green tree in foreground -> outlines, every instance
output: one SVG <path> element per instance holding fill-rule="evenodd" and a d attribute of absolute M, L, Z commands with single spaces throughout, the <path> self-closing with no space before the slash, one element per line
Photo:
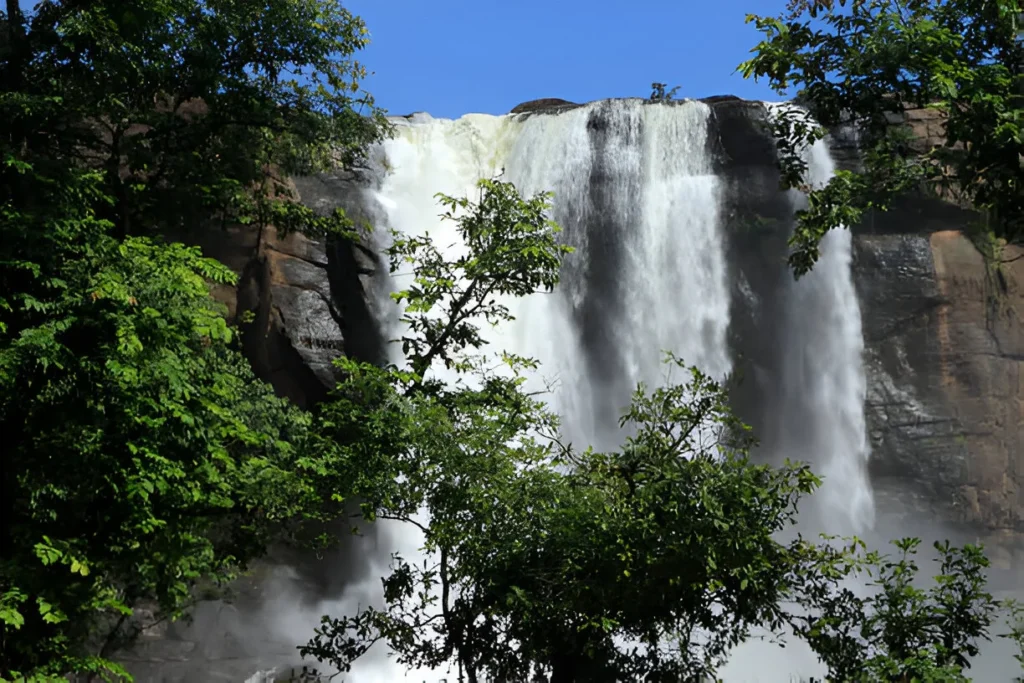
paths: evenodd
<path fill-rule="evenodd" d="M 1009 617 L 1011 633 L 1001 635 L 1021 644 L 1020 631 L 1014 632 L 1020 610 L 1012 603 L 1000 603 L 987 591 L 985 572 L 990 564 L 979 547 L 968 545 L 958 549 L 946 543 L 936 543 L 938 571 L 926 589 L 915 558 L 921 541 L 910 538 L 893 542 L 899 553 L 894 557 L 867 550 L 858 542 L 845 569 L 849 575 L 869 578 L 862 593 L 830 581 L 812 580 L 798 600 L 806 613 L 794 617 L 795 633 L 805 640 L 828 668 L 827 681 L 969 681 L 970 660 L 978 655 L 982 643 L 992 640 L 991 627 L 1002 614 Z"/>
<path fill-rule="evenodd" d="M 977 653 L 999 606 L 984 590 L 986 561 L 979 549 L 941 547 L 943 561 L 937 587 L 928 593 L 914 587 L 913 539 L 899 544 L 905 555 L 896 560 L 848 547 L 777 538 L 796 522 L 799 500 L 819 483 L 804 464 L 775 468 L 749 462 L 750 431 L 730 413 L 724 387 L 669 356 L 668 369 L 686 371 L 683 380 L 652 391 L 640 386 L 622 422 L 625 446 L 614 453 L 575 452 L 557 443 L 557 420 L 525 383 L 538 366 L 531 359 L 487 356 L 478 325 L 511 320 L 496 294 L 522 296 L 554 286 L 565 249 L 555 241 L 555 226 L 545 219 L 544 196 L 523 201 L 507 183 L 483 181 L 479 202 L 441 197 L 469 250 L 449 261 L 427 237 L 396 237 L 392 268 L 411 267 L 413 285 L 395 295 L 406 304 L 403 344 L 411 369 L 383 368 L 342 360 L 346 377 L 315 423 L 318 457 L 362 498 L 364 519 L 394 519 L 421 531 L 427 556 L 421 563 L 396 555 L 383 583 L 385 604 L 350 615 L 328 616 L 301 653 L 345 672 L 378 642 L 408 668 L 457 668 L 459 681 L 695 681 L 714 676 L 731 651 L 759 627 L 779 636 L 788 626 L 828 664 L 831 680 L 944 680 L 963 675 L 967 658 Z M 851 592 L 844 581 L 866 571 L 878 575 L 868 597 Z M 448 369 L 446 383 L 431 375 L 442 366 Z"/>
<path fill-rule="evenodd" d="M 829 230 L 856 225 L 867 210 L 886 210 L 896 198 L 926 185 L 944 191 L 986 214 L 986 230 L 997 240 L 1012 243 L 1024 238 L 1024 195 L 1021 182 L 1024 148 L 1021 68 L 1024 63 L 1024 48 L 1014 40 L 1017 3 L 1006 0 L 798 0 L 790 3 L 790 14 L 780 17 L 749 16 L 765 37 L 752 51 L 755 56 L 738 67 L 745 77 L 764 78 L 782 95 L 792 89 L 808 104 L 816 125 L 792 110 L 776 122 L 785 184 L 798 187 L 805 185 L 801 147 L 824 136 L 824 129 L 849 119 L 861 126 L 860 144 L 864 166 L 863 171 L 838 171 L 826 188 L 809 190 L 809 208 L 800 213 L 792 241 L 791 264 L 797 277 L 809 271 L 818 258 L 818 243 Z M 938 147 L 915 153 L 906 130 L 892 125 L 890 118 L 910 107 L 930 107 L 942 113 L 946 123 Z"/>
<path fill-rule="evenodd" d="M 1015 652 L 1013 656 L 1020 666 L 1021 675 L 1015 678 L 1015 683 L 1024 683 L 1024 605 L 1016 600 L 1008 600 L 1004 605 L 1008 614 L 1007 619 L 1008 632 L 1003 635 L 1011 640 L 1015 645 Z"/>
<path fill-rule="evenodd" d="M 297 450 L 310 421 L 253 377 L 219 308 L 209 297 L 207 284 L 233 282 L 234 274 L 190 248 L 151 237 L 162 230 L 212 230 L 223 224 L 275 221 L 280 227 L 335 234 L 349 227 L 341 214 L 319 219 L 283 195 L 277 173 L 304 173 L 355 160 L 364 146 L 384 133 L 379 112 L 357 91 L 362 68 L 349 57 L 366 43 L 364 25 L 333 0 L 269 0 L 257 11 L 231 0 L 169 0 L 165 2 L 51 0 L 25 13 L 11 0 L 0 15 L 0 56 L 5 88 L 0 97 L 0 356 L 0 430 L 5 444 L 0 496 L 0 679 L 34 680 L 74 673 L 114 676 L 122 672 L 106 659 L 138 629 L 131 612 L 137 604 L 158 605 L 160 616 L 174 619 L 190 602 L 197 583 L 226 581 L 302 519 L 337 515 L 339 489 L 331 489 L 326 467 Z"/>
<path fill-rule="evenodd" d="M 777 630 L 786 621 L 785 605 L 808 573 L 830 573 L 837 555 L 799 540 L 780 544 L 772 535 L 795 522 L 797 499 L 818 483 L 805 466 L 769 467 L 748 462 L 749 434 L 727 409 L 724 389 L 694 369 L 683 383 L 649 392 L 640 386 L 623 423 L 626 445 L 617 453 L 574 452 L 557 446 L 555 419 L 523 385 L 535 362 L 506 355 L 487 361 L 477 324 L 511 319 L 495 294 L 522 296 L 554 285 L 564 248 L 554 240 L 555 228 L 545 217 L 543 196 L 522 201 L 509 184 L 484 180 L 479 203 L 442 197 L 470 250 L 455 262 L 446 261 L 427 237 L 401 238 L 392 250 L 396 265 L 411 264 L 414 284 L 396 296 L 404 302 L 409 335 L 403 339 L 412 371 L 343 363 L 348 375 L 320 416 L 316 435 L 342 478 L 357 480 L 365 518 L 398 520 L 421 530 L 430 559 L 423 565 L 395 556 L 392 573 L 383 579 L 386 607 L 326 620 L 303 653 L 345 670 L 374 643 L 385 642 L 402 664 L 418 667 L 458 666 L 460 680 L 522 681 L 539 674 L 554 680 L 680 680 L 712 673 L 755 625 Z M 462 378 L 448 385 L 430 378 L 431 368 L 444 364 Z"/>
<path fill-rule="evenodd" d="M 547 476 L 542 466 L 547 449 L 528 433 L 552 427 L 554 420 L 540 402 L 523 392 L 520 371 L 532 365 L 528 360 L 505 356 L 490 363 L 474 352 L 483 344 L 478 323 L 512 319 L 499 296 L 519 296 L 554 287 L 565 248 L 556 242 L 557 227 L 546 217 L 547 196 L 521 199 L 512 184 L 482 180 L 478 202 L 441 196 L 449 220 L 455 220 L 470 252 L 455 260 L 447 259 L 428 237 L 397 236 L 390 251 L 393 270 L 412 267 L 412 283 L 395 297 L 406 304 L 402 318 L 409 332 L 401 341 L 409 359 L 409 371 L 341 361 L 347 377 L 336 389 L 336 398 L 321 408 L 316 431 L 321 448 L 342 478 L 354 480 L 353 490 L 363 501 L 363 518 L 397 520 L 421 530 L 435 561 L 417 567 L 396 556 L 392 574 L 383 580 L 390 608 L 383 612 L 371 610 L 324 625 L 324 633 L 305 653 L 345 668 L 377 640 L 386 640 L 403 663 L 437 667 L 457 659 L 464 670 L 475 672 L 493 655 L 498 643 L 472 639 L 475 603 L 462 593 L 480 567 L 478 537 L 488 532 L 487 518 L 502 514 L 491 498 L 500 488 L 521 486 L 534 475 Z M 464 378 L 457 386 L 449 386 L 430 375 L 431 367 L 449 367 Z"/>
<path fill-rule="evenodd" d="M 119 242 L 100 240 L 87 244 L 88 253 L 62 253 L 67 260 L 47 299 L 14 299 L 36 307 L 43 318 L 0 346 L 0 415 L 6 440 L 2 530 L 5 550 L 0 568 L 5 609 L 1 676 L 58 674 L 107 669 L 108 665 L 95 655 L 107 656 L 132 633 L 131 609 L 142 600 L 155 602 L 164 616 L 175 617 L 190 601 L 190 590 L 197 581 L 230 579 L 240 564 L 262 551 L 268 531 L 299 513 L 304 490 L 290 442 L 302 434 L 309 420 L 253 378 L 246 363 L 231 345 L 232 332 L 209 297 L 205 278 L 227 282 L 232 274 L 182 245 L 157 245 L 141 237 Z M 63 227 L 87 229 L 90 222 L 62 212 Z"/>

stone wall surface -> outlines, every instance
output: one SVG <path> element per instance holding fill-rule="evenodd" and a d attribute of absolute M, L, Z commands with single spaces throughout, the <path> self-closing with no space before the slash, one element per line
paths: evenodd
<path fill-rule="evenodd" d="M 1011 262 L 992 268 L 953 222 L 948 229 L 921 233 L 857 234 L 855 241 L 855 279 L 861 297 L 868 381 L 867 415 L 872 446 L 871 475 L 883 506 L 906 508 L 905 514 L 934 514 L 942 519 L 968 526 L 992 547 L 996 566 L 1019 571 L 1024 565 L 1021 538 L 1024 527 L 1024 329 L 1024 261 L 1019 250 L 1007 249 L 1003 256 Z"/>
<path fill-rule="evenodd" d="M 170 236 L 201 247 L 205 255 L 221 260 L 239 276 L 238 286 L 216 285 L 212 295 L 226 306 L 228 318 L 241 327 L 243 347 L 258 376 L 273 385 L 279 394 L 306 408 L 323 399 L 335 380 L 332 361 L 343 353 L 364 360 L 376 360 L 382 348 L 375 311 L 379 294 L 381 265 L 377 255 L 365 247 L 341 240 L 312 239 L 297 233 L 283 235 L 274 227 L 236 226 L 227 229 Z M 297 200 L 325 213 L 339 206 L 360 207 L 357 195 L 368 182 L 355 173 L 343 172 L 291 181 Z"/>
<path fill-rule="evenodd" d="M 871 474 L 881 508 L 897 515 L 933 517 L 959 525 L 970 538 L 987 542 L 995 566 L 1015 572 L 1024 571 L 1024 328 L 1024 251 L 1008 246 L 995 261 L 983 257 L 964 232 L 982 217 L 937 193 L 923 192 L 896 203 L 886 214 L 872 213 L 854 231 L 854 275 L 860 299 L 865 339 L 868 382 L 867 415 L 872 446 Z M 893 125 L 906 126 L 912 135 L 911 149 L 921 153 L 944 143 L 943 115 L 934 108 L 910 108 L 892 118 Z M 856 169 L 855 136 L 848 126 L 832 132 L 833 154 L 841 167 Z"/>

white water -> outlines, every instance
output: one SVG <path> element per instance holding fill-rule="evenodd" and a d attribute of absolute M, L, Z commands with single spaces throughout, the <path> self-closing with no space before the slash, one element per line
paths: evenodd
<path fill-rule="evenodd" d="M 730 290 L 720 225 L 721 186 L 706 152 L 709 107 L 696 101 L 676 106 L 649 106 L 635 100 L 599 102 L 561 114 L 516 118 L 473 115 L 452 121 L 419 117 L 384 146 L 390 172 L 376 197 L 391 227 L 410 234 L 430 234 L 440 248 L 461 249 L 453 224 L 440 221 L 435 193 L 475 196 L 475 181 L 501 173 L 525 194 L 549 189 L 555 193 L 553 214 L 577 252 L 568 259 L 558 291 L 507 304 L 518 320 L 489 333 L 494 349 L 539 358 L 544 376 L 558 381 L 550 403 L 563 418 L 566 438 L 576 444 L 614 449 L 623 438 L 615 423 L 637 382 L 657 384 L 665 380 L 661 352 L 669 350 L 721 380 L 733 367 L 726 339 L 729 322 Z M 811 460 L 826 477 L 822 530 L 846 533 L 872 523 L 871 493 L 864 471 L 867 449 L 864 432 L 860 318 L 849 272 L 850 236 L 841 230 L 825 240 L 821 267 L 792 288 L 787 314 L 784 400 L 776 415 L 790 439 L 782 445 L 793 459 Z M 808 655 L 754 643 L 743 646 L 725 675 L 729 681 L 781 680 L 814 666 Z M 445 672 L 406 672 L 388 660 L 378 647 L 344 679 L 356 683 L 444 680 Z M 379 601 L 379 582 L 353 587 L 338 601 L 321 605 L 321 611 L 337 615 L 358 602 Z M 421 538 L 405 527 L 388 527 L 396 548 L 407 558 L 417 557 Z M 811 151 L 813 181 L 825 182 L 832 171 L 826 148 L 821 143 Z"/>
<path fill-rule="evenodd" d="M 558 116 L 534 116 L 522 123 L 506 160 L 506 175 L 523 193 L 554 191 L 554 217 L 564 228 L 566 241 L 577 250 L 568 257 L 558 292 L 541 306 L 529 302 L 513 333 L 496 342 L 542 360 L 542 372 L 558 378 L 560 391 L 553 397 L 552 406 L 563 418 L 567 439 L 575 443 L 602 449 L 617 448 L 623 436 L 615 424 L 639 381 L 654 386 L 664 380 L 663 351 L 672 351 L 720 380 L 732 369 L 726 342 L 730 303 L 722 243 L 719 237 L 719 186 L 705 154 L 709 108 L 700 102 L 676 107 L 651 107 L 634 100 L 598 102 Z M 588 133 L 586 121 L 596 114 L 608 127 L 598 145 Z M 546 340 L 545 347 L 519 345 L 522 338 Z"/>
<path fill-rule="evenodd" d="M 851 275 L 852 235 L 847 229 L 829 231 L 823 240 L 820 261 L 810 273 L 793 283 L 788 302 L 785 348 L 785 398 L 781 414 L 783 442 L 782 449 L 791 459 L 817 463 L 817 471 L 825 480 L 814 501 L 823 510 L 821 532 L 847 535 L 863 533 L 874 524 L 874 501 L 867 471 L 867 462 L 870 455 L 864 411 L 866 381 L 862 361 L 864 347 L 860 310 Z M 825 142 L 820 140 L 808 152 L 808 180 L 813 187 L 825 186 L 834 173 L 834 165 Z M 794 202 L 800 209 L 806 205 L 805 197 L 794 192 Z"/>
<path fill-rule="evenodd" d="M 785 311 L 782 401 L 777 410 L 776 444 L 779 454 L 796 461 L 811 462 L 824 482 L 811 502 L 818 515 L 802 515 L 801 526 L 807 536 L 822 533 L 843 535 L 862 534 L 874 525 L 874 501 L 866 466 L 870 455 L 864 412 L 866 381 L 862 360 L 864 346 L 860 310 L 851 274 L 852 236 L 848 230 L 833 230 L 822 240 L 820 260 L 810 273 L 790 283 Z M 785 648 L 765 640 L 749 640 L 736 649 L 729 664 L 720 672 L 726 681 L 771 683 L 823 677 L 827 672 L 807 645 L 787 634 Z M 807 183 L 816 188 L 827 185 L 835 168 L 825 141 L 819 141 L 804 153 L 808 164 Z M 806 197 L 795 190 L 790 195 L 796 210 L 806 207 Z M 849 588 L 862 593 L 868 589 L 858 579 L 850 579 Z"/>

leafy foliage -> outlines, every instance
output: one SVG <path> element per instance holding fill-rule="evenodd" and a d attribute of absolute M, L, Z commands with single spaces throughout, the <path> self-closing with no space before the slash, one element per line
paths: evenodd
<path fill-rule="evenodd" d="M 990 640 L 989 629 L 1002 605 L 986 591 L 985 569 L 989 563 L 979 547 L 969 545 L 956 549 L 947 543 L 937 543 L 939 570 L 932 587 L 926 590 L 919 585 L 919 567 L 914 558 L 921 541 L 909 538 L 892 542 L 900 552 L 895 558 L 873 551 L 860 553 L 846 568 L 854 574 L 866 573 L 870 578 L 867 594 L 859 595 L 849 588 L 818 583 L 801 597 L 801 603 L 809 609 L 809 615 L 797 618 L 797 634 L 804 638 L 829 669 L 828 680 L 968 681 L 964 673 L 970 665 L 969 659 L 978 654 L 980 642 Z M 854 549 L 863 550 L 862 543 Z"/>
<path fill-rule="evenodd" d="M 794 87 L 821 127 L 831 127 L 848 120 L 858 125 L 864 162 L 862 171 L 839 171 L 826 188 L 809 188 L 809 207 L 800 213 L 792 242 L 791 264 L 797 277 L 809 271 L 817 260 L 820 240 L 830 230 L 856 224 L 867 211 L 887 209 L 895 199 L 923 186 L 935 188 L 985 212 L 988 229 L 998 238 L 1012 243 L 1024 236 L 1024 197 L 1020 188 L 1023 114 L 1019 92 L 1024 50 L 1015 40 L 1016 4 L 1005 0 L 913 0 L 909 2 L 890 0 L 800 0 L 790 3 L 790 13 L 781 17 L 748 16 L 764 35 L 752 58 L 738 67 L 745 77 L 765 78 L 781 95 Z M 798 149 L 823 136 L 823 130 L 791 110 L 776 123 L 784 185 L 801 187 L 805 169 L 800 166 Z M 923 150 L 913 145 L 906 129 L 892 123 L 907 107 L 936 109 L 944 122 L 937 146 Z"/>
<path fill-rule="evenodd" d="M 405 304 L 402 321 L 409 328 L 409 335 L 401 340 L 403 352 L 409 355 L 414 373 L 422 377 L 436 358 L 450 368 L 454 366 L 453 357 L 468 347 L 478 348 L 483 342 L 473 320 L 482 319 L 492 325 L 512 319 L 509 311 L 496 297 L 507 296 L 520 297 L 539 290 L 550 291 L 557 282 L 561 258 L 570 248 L 557 242 L 558 227 L 546 215 L 549 195 L 543 194 L 523 200 L 511 183 L 485 179 L 479 182 L 480 197 L 478 202 L 441 195 L 436 196 L 446 210 L 442 218 L 457 223 L 457 233 L 469 251 L 450 261 L 428 236 L 416 237 L 396 235 L 389 252 L 393 273 L 404 263 L 415 266 L 414 282 L 410 288 L 392 295 L 397 302 Z M 440 306 L 439 315 L 431 315 Z"/>
<path fill-rule="evenodd" d="M 165 229 L 209 229 L 219 223 L 275 220 L 279 227 L 325 233 L 348 228 L 344 215 L 319 218 L 287 201 L 274 174 L 311 171 L 333 163 L 355 163 L 363 146 L 386 132 L 368 97 L 356 96 L 362 68 L 348 58 L 367 40 L 361 22 L 329 0 L 271 0 L 258 14 L 230 1 L 92 2 L 40 2 L 27 17 L 10 1 L 2 19 L 5 89 L 0 95 L 5 130 L 0 142 L 0 429 L 5 441 L 0 490 L 0 678 L 37 680 L 76 672 L 115 678 L 125 673 L 107 657 L 137 631 L 132 609 L 142 600 L 157 603 L 164 618 L 175 618 L 191 601 L 195 584 L 228 580 L 302 519 L 325 519 L 337 514 L 339 490 L 327 491 L 326 467 L 298 450 L 311 421 L 252 376 L 221 309 L 209 296 L 209 283 L 233 283 L 235 275 L 190 247 L 152 237 Z"/>
<path fill-rule="evenodd" d="M 201 226 L 251 221 L 285 209 L 279 205 L 292 197 L 281 176 L 300 174 L 358 161 L 366 144 L 377 140 L 389 128 L 370 96 L 359 92 L 359 80 L 367 72 L 352 56 L 368 42 L 366 27 L 335 0 L 270 0 L 257 12 L 232 0 L 166 0 L 159 2 L 104 0 L 88 3 L 68 0 L 40 3 L 27 22 L 27 32 L 20 42 L 23 92 L 27 95 L 59 97 L 58 120 L 37 128 L 49 132 L 33 139 L 36 153 L 76 160 L 104 169 L 103 186 L 112 203 L 105 215 L 121 234 L 194 229 Z"/>
<path fill-rule="evenodd" d="M 393 268 L 411 264 L 414 284 L 398 294 L 410 334 L 403 339 L 413 370 L 381 369 L 346 361 L 337 399 L 324 407 L 317 437 L 342 476 L 357 478 L 365 517 L 397 520 L 420 529 L 427 557 L 421 564 L 395 555 L 391 574 L 383 579 L 386 606 L 340 617 L 328 617 L 303 652 L 345 671 L 375 643 L 385 642 L 401 664 L 437 668 L 454 662 L 466 680 L 529 680 L 532 675 L 550 675 L 552 680 L 668 680 L 713 673 L 729 649 L 744 639 L 752 625 L 779 627 L 786 620 L 782 604 L 807 571 L 826 571 L 837 558 L 798 539 L 783 545 L 772 536 L 794 522 L 797 498 L 818 483 L 804 465 L 776 469 L 747 462 L 750 434 L 729 412 L 722 386 L 693 369 L 685 382 L 649 392 L 641 386 L 621 426 L 630 435 L 621 453 L 575 452 L 557 445 L 557 419 L 524 387 L 525 373 L 535 370 L 535 362 L 502 354 L 500 363 L 488 364 L 474 320 L 505 321 L 511 318 L 492 293 L 524 295 L 553 286 L 564 249 L 554 239 L 554 226 L 544 218 L 544 198 L 520 199 L 511 185 L 485 180 L 479 203 L 442 197 L 468 245 L 467 252 L 448 259 L 425 237 L 395 239 Z M 461 377 L 445 385 L 426 374 L 443 364 Z M 622 648 L 623 637 L 636 647 Z"/>
<path fill-rule="evenodd" d="M 375 642 L 386 639 L 402 662 L 439 666 L 457 656 L 473 671 L 479 654 L 458 646 L 455 640 L 467 637 L 467 608 L 453 593 L 471 582 L 478 565 L 462 560 L 480 552 L 477 544 L 487 519 L 501 512 L 493 497 L 503 487 L 523 484 L 518 466 L 541 462 L 547 449 L 527 433 L 554 424 L 539 402 L 523 392 L 521 370 L 533 364 L 504 354 L 501 373 L 482 357 L 459 352 L 484 345 L 475 320 L 511 320 L 511 314 L 497 297 L 550 289 L 556 282 L 561 256 L 570 250 L 556 241 L 557 228 L 546 216 L 546 194 L 523 200 L 510 183 L 484 179 L 478 202 L 438 195 L 470 251 L 448 260 L 429 237 L 396 236 L 390 251 L 393 271 L 413 263 L 414 273 L 410 287 L 394 295 L 405 304 L 403 318 L 411 333 L 402 340 L 412 369 L 380 368 L 346 359 L 338 362 L 346 378 L 317 416 L 316 439 L 337 472 L 355 481 L 352 490 L 362 501 L 363 518 L 397 520 L 422 530 L 427 550 L 440 555 L 433 562 L 415 567 L 396 555 L 392 574 L 383 580 L 390 608 L 327 621 L 317 640 L 303 651 L 345 669 Z M 450 387 L 428 376 L 431 367 L 452 366 L 474 381 Z"/>
<path fill-rule="evenodd" d="M 34 287 L 13 288 L 0 345 L 0 420 L 6 439 L 2 530 L 6 552 L 0 566 L 7 595 L 3 660 L 8 666 L 57 674 L 79 667 L 73 656 L 107 615 L 129 615 L 137 599 L 153 599 L 172 617 L 188 602 L 190 587 L 200 578 L 229 579 L 238 563 L 260 553 L 270 528 L 297 513 L 303 485 L 293 467 L 294 453 L 289 443 L 304 432 L 308 420 L 257 381 L 231 343 L 233 334 L 208 294 L 207 281 L 231 281 L 233 274 L 191 248 L 134 237 L 123 241 L 87 231 L 105 227 L 85 210 L 77 222 L 71 205 L 57 224 L 37 226 L 50 236 L 62 228 L 76 233 L 60 252 L 59 278 L 33 263 Z M 3 229 L 11 236 L 19 227 L 8 210 Z M 45 201 L 43 188 L 37 187 L 33 197 Z M 38 608 L 17 607 L 30 599 Z M 54 185 L 66 193 L 70 182 Z"/>
<path fill-rule="evenodd" d="M 785 620 L 784 603 L 800 573 L 828 563 L 832 558 L 797 539 L 786 546 L 772 536 L 795 522 L 797 498 L 815 488 L 817 480 L 804 466 L 790 465 L 778 469 L 750 463 L 745 454 L 751 443 L 746 428 L 730 413 L 722 386 L 670 356 L 667 367 L 689 373 L 689 379 L 652 390 L 639 386 L 620 424 L 628 438 L 619 453 L 559 452 L 547 491 L 528 492 L 504 511 L 503 534 L 492 533 L 486 577 L 507 622 L 504 649 L 554 680 L 687 680 L 713 675 L 733 646 L 745 640 L 752 625 L 778 629 Z"/>

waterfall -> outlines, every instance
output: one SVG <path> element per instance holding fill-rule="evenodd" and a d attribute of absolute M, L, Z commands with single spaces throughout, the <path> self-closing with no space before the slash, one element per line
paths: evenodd
<path fill-rule="evenodd" d="M 820 259 L 813 271 L 792 284 L 786 313 L 783 402 L 780 413 L 783 452 L 792 459 L 815 463 L 824 482 L 815 499 L 826 525 L 820 531 L 842 535 L 859 534 L 872 527 L 874 520 L 874 502 L 866 467 L 870 453 L 864 411 L 866 380 L 862 365 L 863 343 L 860 310 L 851 275 L 852 237 L 848 229 L 830 231 L 822 242 Z M 815 187 L 825 186 L 835 170 L 825 141 L 818 141 L 807 152 L 809 183 Z M 804 195 L 792 192 L 796 208 L 806 207 Z"/>
<path fill-rule="evenodd" d="M 610 100 L 555 113 L 499 117 L 472 114 L 453 121 L 420 116 L 397 120 L 397 136 L 383 145 L 387 173 L 380 187 L 368 194 L 390 227 L 408 234 L 430 234 L 438 247 L 452 254 L 463 248 L 451 222 L 440 221 L 435 193 L 473 196 L 478 179 L 502 174 L 524 194 L 554 191 L 553 218 L 564 228 L 563 238 L 576 249 L 566 260 L 557 291 L 505 303 L 517 319 L 495 330 L 484 329 L 492 350 L 505 350 L 540 360 L 542 376 L 555 382 L 549 403 L 563 418 L 564 437 L 578 446 L 615 449 L 623 439 L 616 423 L 638 382 L 655 385 L 666 381 L 662 352 L 668 350 L 720 380 L 734 368 L 728 338 L 732 292 L 722 213 L 724 186 L 714 169 L 714 119 L 709 105 L 697 101 L 654 105 L 637 100 Z M 822 507 L 828 532 L 858 530 L 872 521 L 871 491 L 864 470 L 867 451 L 863 410 L 865 383 L 860 358 L 862 344 L 859 311 L 849 271 L 851 252 L 849 233 L 840 230 L 826 239 L 819 268 L 786 291 L 782 401 L 772 411 L 790 458 L 811 461 L 826 478 Z M 446 672 L 403 672 L 377 645 L 345 679 L 355 683 L 444 680 Z M 340 601 L 319 606 L 330 613 L 381 598 L 379 584 L 353 586 Z M 417 556 L 421 538 L 407 528 L 385 526 L 393 545 L 408 558 Z M 825 182 L 833 170 L 826 146 L 821 142 L 809 151 L 813 182 Z M 776 680 L 790 680 L 785 664 L 780 664 Z M 755 680 L 740 673 L 726 680 Z M 400 287 L 404 276 L 398 273 L 393 286 Z M 401 336 L 397 327 L 387 337 Z M 380 552 L 378 563 L 391 553 Z"/>
<path fill-rule="evenodd" d="M 662 351 L 671 350 L 719 379 L 732 369 L 726 341 L 730 300 L 719 222 L 719 184 L 707 155 L 709 107 L 699 101 L 673 107 L 649 106 L 638 100 L 602 101 L 558 115 L 539 115 L 524 119 L 472 115 L 455 121 L 425 120 L 400 127 L 399 134 L 385 146 L 390 171 L 376 197 L 391 227 L 408 234 L 428 233 L 452 255 L 459 249 L 453 223 L 440 221 L 435 193 L 473 196 L 476 180 L 501 173 L 524 194 L 550 190 L 555 194 L 553 213 L 576 252 L 568 257 L 558 291 L 506 303 L 518 318 L 490 336 L 491 347 L 539 358 L 543 374 L 557 383 L 551 406 L 562 415 L 571 441 L 600 448 L 617 448 L 620 438 L 616 423 L 638 382 L 657 385 L 663 378 Z"/>
<path fill-rule="evenodd" d="M 809 536 L 819 533 L 845 535 L 862 534 L 874 524 L 874 501 L 866 466 L 870 454 L 864 412 L 866 381 L 862 360 L 864 345 L 859 304 L 852 279 L 852 234 L 846 229 L 830 231 L 822 241 L 820 259 L 813 270 L 798 280 L 788 278 L 785 297 L 779 402 L 775 410 L 775 455 L 814 464 L 814 470 L 824 481 L 811 502 L 818 515 L 803 515 L 800 527 Z M 823 677 L 827 672 L 806 644 L 789 637 L 787 647 L 754 638 L 740 645 L 721 674 L 725 681 L 772 683 Z M 828 183 L 835 169 L 826 141 L 818 141 L 804 151 L 808 184 L 816 189 Z M 806 195 L 794 190 L 789 195 L 795 211 L 807 207 Z M 846 584 L 857 593 L 867 590 L 860 579 L 851 578 Z"/>
<path fill-rule="evenodd" d="M 508 176 L 522 192 L 554 191 L 554 214 L 575 252 L 566 259 L 560 288 L 540 318 L 532 308 L 518 323 L 519 329 L 549 340 L 554 349 L 515 349 L 539 357 L 543 373 L 555 373 L 560 381 L 554 407 L 562 416 L 569 441 L 602 449 L 617 448 L 623 438 L 616 425 L 638 382 L 656 386 L 664 379 L 663 351 L 671 351 L 720 380 L 732 369 L 726 341 L 730 303 L 723 244 L 719 233 L 719 184 L 707 155 L 710 107 L 696 101 L 673 107 L 649 106 L 635 99 L 597 102 L 560 116 L 533 116 L 524 122 L 505 162 Z"/>

